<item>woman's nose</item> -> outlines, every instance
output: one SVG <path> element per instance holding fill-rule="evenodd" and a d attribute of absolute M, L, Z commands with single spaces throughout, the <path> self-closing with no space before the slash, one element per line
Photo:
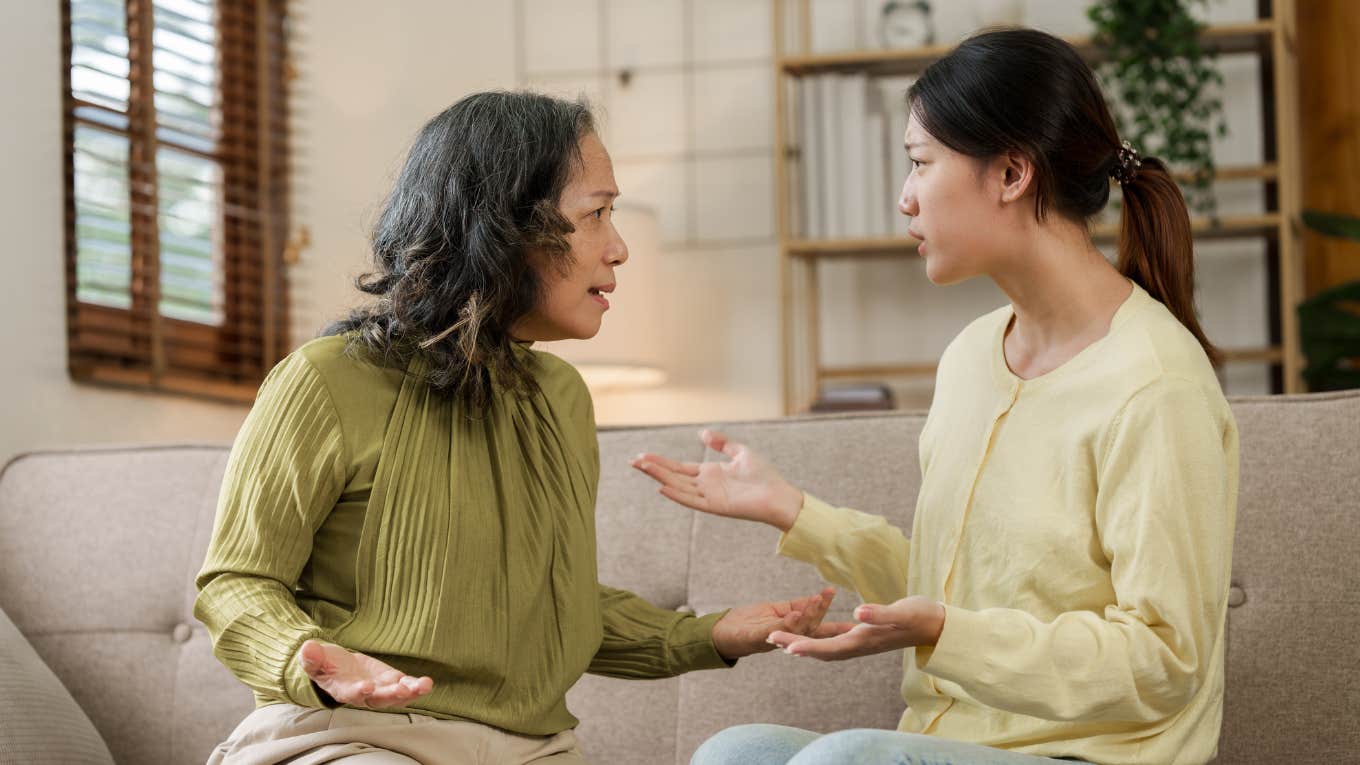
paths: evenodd
<path fill-rule="evenodd" d="M 628 260 L 629 254 L 628 248 L 625 241 L 616 232 L 613 241 L 607 251 L 607 262 L 612 266 L 618 266 L 623 264 Z"/>
<path fill-rule="evenodd" d="M 917 202 L 910 178 L 904 182 L 902 189 L 897 205 L 898 211 L 905 216 L 914 216 L 918 214 L 919 210 Z"/>

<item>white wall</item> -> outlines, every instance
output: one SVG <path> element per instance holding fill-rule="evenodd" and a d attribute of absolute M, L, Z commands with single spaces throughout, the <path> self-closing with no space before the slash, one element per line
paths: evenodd
<path fill-rule="evenodd" d="M 585 92 L 606 116 L 604 137 L 613 155 L 622 192 L 658 209 L 667 289 L 660 309 L 673 319 L 659 341 L 670 350 L 672 386 L 658 390 L 596 397 L 601 422 L 650 422 L 777 416 L 780 411 L 780 358 L 778 342 L 778 250 L 774 227 L 772 35 L 769 0 L 523 0 L 526 10 L 520 29 L 526 45 L 521 82 L 565 96 Z M 917 260 L 827 262 L 821 267 L 823 361 L 831 366 L 934 361 L 954 334 L 975 317 L 1008 301 L 985 279 L 941 289 L 928 282 Z M 1266 345 L 1264 248 L 1258 239 L 1199 245 L 1199 305 L 1207 333 L 1224 348 Z M 1220 164 L 1259 163 L 1262 157 L 1257 62 L 1253 56 L 1225 56 L 1220 60 L 1226 79 L 1223 101 L 1232 133 L 1214 144 Z M 867 45 L 876 37 L 875 0 L 812 0 L 813 50 L 820 52 Z M 1089 34 L 1085 0 L 1032 0 L 1024 4 L 1024 23 L 1062 35 Z M 977 27 L 972 0 L 933 3 L 937 42 L 956 42 Z M 1229 393 L 1267 392 L 1268 382 L 1262 364 L 1228 366 L 1224 384 Z M 1251 213 L 1264 209 L 1260 189 L 1222 186 L 1220 213 Z M 1209 5 L 1208 20 L 1225 23 L 1255 18 L 1251 0 L 1223 0 Z M 895 384 L 901 404 L 928 406 L 931 379 Z M 895 230 L 904 235 L 907 221 L 898 217 Z M 624 68 L 633 75 L 626 85 L 618 76 Z M 625 290 L 628 273 L 625 266 L 619 288 Z M 895 198 L 900 177 L 889 192 Z"/>
<path fill-rule="evenodd" d="M 230 440 L 244 415 L 244 407 L 109 390 L 71 383 L 66 373 L 65 292 L 63 262 L 62 95 L 59 4 L 54 2 L 11 2 L 0 4 L 0 69 L 9 73 L 0 84 L 0 101 L 7 105 L 0 127 L 0 229 L 6 233 L 0 259 L 0 331 L 4 346 L 0 346 L 0 464 L 19 451 L 67 445 L 123 442 Z"/>
<path fill-rule="evenodd" d="M 524 0 L 525 18 L 516 20 L 513 2 L 418 0 L 383 5 L 352 0 L 297 0 L 294 13 L 296 63 L 301 75 L 295 86 L 295 222 L 310 228 L 312 244 L 292 271 L 293 341 L 300 344 L 357 299 L 351 280 L 365 268 L 366 232 L 412 136 L 429 117 L 469 91 L 522 84 L 592 94 L 602 109 L 623 193 L 658 207 L 667 245 L 659 256 L 666 291 L 664 334 L 671 383 L 663 389 L 597 397 L 597 413 L 602 424 L 772 417 L 779 414 L 778 264 L 773 225 L 771 38 L 768 0 Z M 24 449 L 92 443 L 160 441 L 230 441 L 246 409 L 170 396 L 119 392 L 71 383 L 66 376 L 62 239 L 60 30 L 57 3 L 13 2 L 0 5 L 0 65 L 23 76 L 4 78 L 0 215 L 7 237 L 0 300 L 4 366 L 0 375 L 0 461 Z M 833 266 L 825 275 L 828 362 L 930 359 L 968 319 L 1004 301 L 987 283 L 935 289 L 912 263 Z M 1222 244 L 1200 249 L 1205 319 L 1211 334 L 1248 346 L 1264 331 L 1259 299 L 1265 272 L 1252 245 Z M 1225 100 L 1237 132 L 1217 147 L 1222 161 L 1255 161 L 1260 150 L 1253 62 L 1224 61 L 1229 80 Z M 1063 33 L 1084 31 L 1081 0 L 1028 3 L 1029 23 Z M 936 3 L 940 38 L 953 39 L 969 30 L 968 3 Z M 1250 0 L 1233 0 L 1211 6 L 1216 21 L 1250 17 Z M 1248 368 L 1229 384 L 1230 393 L 1258 389 L 1260 377 Z M 1247 211 L 1260 204 L 1257 194 L 1229 198 L 1224 210 Z M 633 66 L 638 74 L 627 88 L 615 76 L 620 65 Z M 847 10 L 849 0 L 817 0 Z"/>
<path fill-rule="evenodd" d="M 412 139 L 426 121 L 470 91 L 513 86 L 514 62 L 511 2 L 427 0 L 380 4 L 353 0 L 303 0 L 294 3 L 296 64 L 300 75 L 294 91 L 295 223 L 310 228 L 312 244 L 289 274 L 292 283 L 293 338 L 299 345 L 363 296 L 353 288 L 353 279 L 367 269 L 367 234 Z"/>
<path fill-rule="evenodd" d="M 297 134 L 296 219 L 311 229 L 313 244 L 293 272 L 294 342 L 302 342 L 352 301 L 351 278 L 363 270 L 366 227 L 409 140 L 429 117 L 469 91 L 513 84 L 512 4 L 470 0 L 404 3 L 400 13 L 370 3 L 309 0 L 296 5 L 298 83 L 294 122 Z M 204 402 L 184 397 L 125 392 L 71 383 L 65 369 L 65 331 L 59 3 L 28 1 L 0 3 L 0 65 L 9 75 L 0 84 L 0 101 L 8 105 L 0 127 L 0 227 L 6 234 L 0 290 L 0 359 L 0 463 L 19 452 L 33 449 L 107 443 L 231 441 L 245 414 L 244 406 Z"/>

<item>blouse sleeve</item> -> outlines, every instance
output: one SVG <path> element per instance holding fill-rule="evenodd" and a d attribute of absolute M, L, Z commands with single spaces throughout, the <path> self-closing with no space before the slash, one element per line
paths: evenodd
<path fill-rule="evenodd" d="M 210 630 L 215 656 L 245 684 L 266 697 L 310 707 L 329 706 L 294 658 L 304 640 L 324 637 L 322 630 L 298 607 L 293 590 L 311 553 L 313 536 L 338 499 L 346 482 L 346 462 L 339 420 L 323 380 L 305 357 L 295 353 L 280 363 L 267 378 L 232 448 L 221 490 L 211 542 L 196 583 L 199 592 L 193 613 Z"/>

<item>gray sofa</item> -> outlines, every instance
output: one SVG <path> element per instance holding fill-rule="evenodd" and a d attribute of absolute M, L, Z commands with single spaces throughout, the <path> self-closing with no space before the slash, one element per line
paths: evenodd
<path fill-rule="evenodd" d="M 19 631 L 0 623 L 0 763 L 107 762 L 102 743 L 122 765 L 198 764 L 252 706 L 248 692 L 213 658 L 207 632 L 192 619 L 193 576 L 204 555 L 227 451 L 223 446 L 168 446 L 39 453 L 17 457 L 0 474 L 0 606 Z M 1229 635 L 1226 713 L 1219 762 L 1360 763 L 1360 582 L 1352 555 L 1360 544 L 1360 393 L 1234 400 L 1242 438 L 1241 486 Z M 778 722 L 826 731 L 849 727 L 893 727 L 900 712 L 900 653 L 833 665 L 767 653 L 744 661 L 736 668 L 659 681 L 633 682 L 587 677 L 570 694 L 584 747 L 595 765 L 685 763 L 700 741 L 727 725 L 754 721 Z M 769 528 L 701 516 L 665 503 L 626 460 L 646 449 L 696 459 L 702 455 L 693 427 L 614 429 L 601 433 L 603 472 L 598 518 L 601 580 L 633 589 L 665 607 L 712 611 L 727 605 L 813 592 L 820 583 L 813 569 L 774 556 L 775 534 Z M 919 480 L 916 441 L 924 417 L 910 412 L 727 424 L 728 433 L 761 449 L 803 487 L 829 500 L 885 515 L 908 528 Z M 847 619 L 856 597 L 844 592 L 834 616 Z"/>

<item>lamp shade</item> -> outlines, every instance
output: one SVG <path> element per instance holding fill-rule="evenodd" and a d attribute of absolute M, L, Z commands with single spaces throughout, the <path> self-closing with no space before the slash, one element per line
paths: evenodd
<path fill-rule="evenodd" d="M 667 380 L 663 339 L 664 319 L 662 312 L 664 301 L 661 287 L 660 234 L 655 211 L 650 207 L 620 202 L 612 214 L 614 224 L 628 247 L 629 259 L 616 269 L 617 289 L 609 297 L 611 306 L 604 316 L 601 329 L 595 337 L 587 340 L 566 340 L 535 345 L 570 362 L 579 370 L 593 393 L 654 387 L 662 384 Z"/>

